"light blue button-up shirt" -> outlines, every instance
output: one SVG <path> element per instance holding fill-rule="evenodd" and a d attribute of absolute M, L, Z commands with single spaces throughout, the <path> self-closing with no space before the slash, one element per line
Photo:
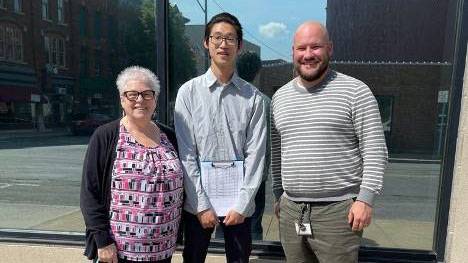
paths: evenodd
<path fill-rule="evenodd" d="M 180 87 L 176 100 L 174 120 L 179 150 L 179 155 L 184 171 L 184 185 L 186 196 L 184 209 L 193 214 L 209 209 L 211 205 L 201 183 L 199 161 L 208 161 L 244 160 L 244 181 L 239 193 L 239 197 L 233 208 L 237 212 L 245 216 L 251 216 L 255 208 L 254 200 L 258 188 L 261 183 L 264 166 L 267 136 L 264 100 L 260 92 L 253 86 L 240 78 L 234 73 L 229 83 L 224 85 L 219 83 L 212 71 L 208 69 L 206 73 L 187 82 Z"/>

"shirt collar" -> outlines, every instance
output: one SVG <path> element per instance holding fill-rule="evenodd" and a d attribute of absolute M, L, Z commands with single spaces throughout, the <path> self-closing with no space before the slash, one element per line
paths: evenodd
<path fill-rule="evenodd" d="M 216 82 L 217 84 L 217 79 L 210 67 L 209 67 L 205 74 L 204 73 L 204 78 L 208 87 L 212 87 Z M 232 86 L 236 87 L 240 89 L 242 85 L 242 82 L 236 71 L 235 71 L 232 77 L 228 83 L 227 85 L 230 85 L 231 83 L 235 84 Z"/>

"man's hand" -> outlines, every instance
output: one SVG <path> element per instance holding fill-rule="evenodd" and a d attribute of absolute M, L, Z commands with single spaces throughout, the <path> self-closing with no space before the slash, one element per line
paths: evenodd
<path fill-rule="evenodd" d="M 278 220 L 280 217 L 280 201 L 278 200 L 279 201 L 275 201 L 273 206 L 274 208 L 274 212 Z"/>
<path fill-rule="evenodd" d="M 245 216 L 242 215 L 233 210 L 230 210 L 227 214 L 223 222 L 226 226 L 238 225 L 239 224 L 243 223 L 245 219 Z"/>
<path fill-rule="evenodd" d="M 197 214 L 197 217 L 201 224 L 204 229 L 211 228 L 213 228 L 218 225 L 219 221 L 217 216 L 213 209 L 207 209 Z"/>
<path fill-rule="evenodd" d="M 352 230 L 355 231 L 360 231 L 364 228 L 370 225 L 371 221 L 372 213 L 372 207 L 366 203 L 361 201 L 355 201 L 352 205 L 349 212 L 348 217 L 348 223 L 352 226 Z"/>
<path fill-rule="evenodd" d="M 117 250 L 115 244 L 111 244 L 107 246 L 102 248 L 98 248 L 98 258 L 99 262 L 114 263 L 118 263 L 117 252 Z"/>

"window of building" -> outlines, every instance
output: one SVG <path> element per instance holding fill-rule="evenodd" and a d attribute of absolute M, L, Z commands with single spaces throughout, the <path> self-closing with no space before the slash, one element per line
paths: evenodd
<path fill-rule="evenodd" d="M 86 7 L 82 6 L 80 9 L 79 19 L 80 35 L 80 36 L 85 37 L 87 34 L 87 12 Z"/>
<path fill-rule="evenodd" d="M 94 31 L 96 40 L 99 40 L 101 37 L 102 26 L 101 17 L 101 12 L 96 12 L 95 15 L 95 20 Z"/>
<path fill-rule="evenodd" d="M 80 52 L 80 69 L 79 67 L 80 72 L 80 76 L 83 77 L 87 76 L 88 72 L 88 49 L 86 46 L 82 46 Z"/>
<path fill-rule="evenodd" d="M 0 59 L 4 59 L 5 57 L 6 50 L 5 46 L 6 40 L 5 31 L 5 27 L 1 25 L 0 26 Z"/>
<path fill-rule="evenodd" d="M 102 74 L 102 50 L 95 50 L 95 64 L 94 62 L 95 68 L 95 75 L 97 76 L 101 76 Z"/>
<path fill-rule="evenodd" d="M 63 38 L 59 38 L 58 40 L 57 38 L 57 59 L 58 65 L 65 66 L 66 66 L 65 59 L 65 42 Z"/>
<path fill-rule="evenodd" d="M 301 22 L 311 19 L 319 21 L 327 26 L 334 48 L 331 67 L 335 70 L 366 82 L 378 100 L 390 155 L 390 159 L 385 175 L 385 190 L 383 195 L 377 198 L 372 225 L 364 233 L 363 241 L 366 246 L 432 250 L 435 240 L 434 233 L 438 198 L 437 193 L 441 176 L 442 157 L 436 149 L 443 149 L 444 134 L 447 118 L 437 118 L 443 112 L 441 103 L 437 104 L 437 90 L 448 90 L 452 83 L 451 76 L 453 59 L 449 55 L 453 49 L 453 42 L 441 40 L 433 43 L 438 34 L 450 38 L 453 34 L 454 17 L 446 14 L 453 14 L 454 7 L 449 2 L 428 4 L 424 1 L 378 1 L 361 1 L 357 4 L 350 4 L 343 0 L 303 1 L 304 8 L 299 9 L 291 4 L 272 6 L 263 12 L 260 1 L 246 8 L 258 10 L 253 16 L 242 4 L 217 1 L 209 9 L 208 18 L 225 11 L 234 14 L 239 18 L 244 30 L 243 50 L 259 53 L 263 66 L 255 85 L 265 94 L 271 97 L 277 89 L 292 80 L 294 66 L 292 62 L 291 45 L 296 28 Z M 180 84 L 207 71 L 205 60 L 207 55 L 202 47 L 204 31 L 204 16 L 197 4 L 181 0 L 170 0 L 169 11 L 168 53 L 169 58 L 168 75 L 168 107 L 167 122 L 171 123 L 172 109 Z M 263 223 L 270 227 L 263 232 L 263 240 L 279 240 L 278 223 L 273 213 L 271 196 L 267 190 Z M 396 16 L 400 9 L 413 14 L 402 17 L 396 22 L 385 10 L 392 10 Z M 437 19 L 421 15 L 421 8 L 434 15 Z M 283 16 L 288 12 L 294 13 L 294 20 Z M 182 75 L 178 67 L 183 67 L 186 75 Z M 183 54 L 180 50 L 188 51 L 191 55 Z M 358 9 L 361 16 L 355 16 Z M 421 78 L 425 74 L 431 78 Z"/>
<path fill-rule="evenodd" d="M 115 45 L 116 43 L 117 28 L 113 25 L 115 25 L 115 17 L 113 16 L 108 16 L 107 20 L 107 24 L 108 40 L 111 45 Z"/>
<path fill-rule="evenodd" d="M 58 23 L 65 23 L 65 13 L 64 4 L 64 0 L 57 0 L 57 17 Z"/>
<path fill-rule="evenodd" d="M 42 19 L 45 20 L 49 20 L 49 1 L 47 0 L 42 0 L 41 11 L 42 9 Z"/>
<path fill-rule="evenodd" d="M 52 63 L 51 62 L 51 56 L 49 48 L 50 46 L 50 40 L 48 36 L 44 36 L 44 52 L 47 65 L 48 64 Z"/>
<path fill-rule="evenodd" d="M 52 36 L 45 36 L 44 39 L 45 55 L 47 63 L 52 65 L 64 67 L 66 66 L 65 55 L 65 43 L 64 38 L 60 37 Z"/>
<path fill-rule="evenodd" d="M 22 8 L 23 0 L 14 0 L 14 4 L 13 8 L 14 6 L 14 11 L 19 13 L 22 12 Z"/>
<path fill-rule="evenodd" d="M 6 0 L 0 0 L 0 8 L 6 8 Z"/>
<path fill-rule="evenodd" d="M 67 33 L 56 32 L 55 28 L 44 29 L 43 46 L 27 40 L 29 34 L 41 35 L 41 27 L 29 27 L 27 32 L 0 19 L 0 129 L 51 130 L 55 133 L 26 137 L 3 135 L 0 144 L 0 207 L 11 212 L 0 215 L 0 240 L 2 229 L 25 229 L 28 236 L 34 236 L 34 231 L 48 231 L 73 232 L 70 239 L 83 235 L 85 227 L 80 213 L 79 200 L 83 160 L 89 140 L 90 130 L 74 134 L 62 128 L 68 124 L 79 123 L 92 113 L 98 113 L 117 119 L 122 115 L 118 92 L 114 85 L 117 74 L 128 65 L 143 65 L 155 71 L 155 64 L 162 84 L 158 107 L 162 122 L 172 124 L 174 102 L 179 88 L 184 82 L 205 72 L 207 55 L 203 46 L 204 15 L 196 1 L 173 0 L 149 1 L 128 1 L 23 0 L 23 13 L 27 11 L 30 1 L 37 5 L 37 19 L 60 19 L 60 8 L 63 22 L 76 23 L 76 39 L 66 40 Z M 367 0 L 361 1 L 336 0 L 298 1 L 277 1 L 274 5 L 268 0 L 248 0 L 231 1 L 209 0 L 208 18 L 225 11 L 236 14 L 244 29 L 244 51 L 252 51 L 260 56 L 262 68 L 253 82 L 268 97 L 293 78 L 294 67 L 291 57 L 291 44 L 295 30 L 302 21 L 312 19 L 326 24 L 335 47 L 331 63 L 333 69 L 361 80 L 370 86 L 378 101 L 391 159 L 384 177 L 384 194 L 376 199 L 372 223 L 363 233 L 363 247 L 376 254 L 382 250 L 404 251 L 416 249 L 425 255 L 441 255 L 433 249 L 437 244 L 437 233 L 445 231 L 437 226 L 439 200 L 438 189 L 449 188 L 451 184 L 440 184 L 439 179 L 446 178 L 447 149 L 452 142 L 448 123 L 458 123 L 448 112 L 459 103 L 452 90 L 460 87 L 454 79 L 460 69 L 453 61 L 465 61 L 465 53 L 454 58 L 454 44 L 459 35 L 457 6 L 467 0 L 443 1 L 414 0 L 380 1 Z M 256 242 L 280 251 L 278 221 L 273 212 L 271 182 L 267 180 L 264 194 L 263 233 Z M 170 4 L 156 8 L 158 16 L 167 10 L 167 30 L 155 27 L 153 10 L 148 9 L 153 2 Z M 26 93 L 26 98 L 15 98 L 13 92 L 33 89 L 40 87 L 34 103 L 30 103 L 31 94 Z M 45 54 L 44 65 L 33 66 L 23 62 L 33 54 Z M 14 0 L 0 0 L 0 5 L 13 12 Z M 21 123 L 5 124 L 4 116 Z M 108 4 L 97 12 L 96 2 Z M 60 30 L 73 30 L 71 26 L 58 26 Z M 11 83 L 26 86 L 12 89 Z M 46 74 L 55 71 L 61 69 L 60 74 Z M 104 37 L 107 41 L 94 41 Z M 77 8 L 69 8 L 73 2 Z M 33 122 L 23 123 L 30 118 Z"/>
<path fill-rule="evenodd" d="M 17 27 L 12 25 L 4 24 L 0 24 L 0 59 L 2 59 L 13 62 L 23 62 L 23 32 Z"/>
<path fill-rule="evenodd" d="M 13 41 L 14 57 L 14 61 L 19 61 L 17 62 L 23 61 L 23 35 L 21 30 L 17 29 L 16 28 L 13 32 Z"/>

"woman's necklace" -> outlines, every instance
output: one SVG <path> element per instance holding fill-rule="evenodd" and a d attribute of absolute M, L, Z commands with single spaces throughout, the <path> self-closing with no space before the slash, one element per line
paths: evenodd
<path fill-rule="evenodd" d="M 160 131 L 156 124 L 151 121 L 150 120 L 146 126 L 141 129 L 135 129 L 133 128 L 137 126 L 136 125 L 132 125 L 128 119 L 124 117 L 123 123 L 128 132 L 134 137 L 139 144 L 141 144 L 146 147 L 155 147 L 159 146 L 160 142 Z"/>

